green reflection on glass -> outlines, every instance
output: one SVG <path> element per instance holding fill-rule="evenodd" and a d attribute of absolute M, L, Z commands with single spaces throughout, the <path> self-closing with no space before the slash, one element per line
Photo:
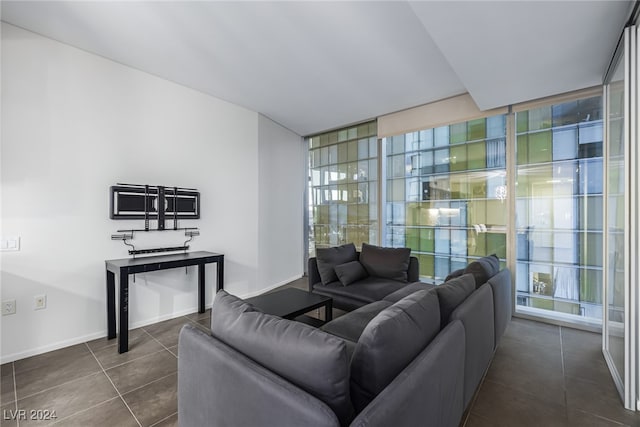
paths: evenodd
<path fill-rule="evenodd" d="M 552 159 L 552 133 L 549 131 L 535 133 L 529 134 L 528 150 L 529 163 L 535 163 L 550 162 Z"/>
<path fill-rule="evenodd" d="M 450 144 L 453 144 L 465 142 L 467 139 L 467 129 L 466 122 L 455 124 L 450 126 Z"/>
<path fill-rule="evenodd" d="M 468 122 L 468 140 L 472 141 L 475 140 L 484 139 L 486 136 L 486 122 L 484 118 L 480 119 L 474 120 Z"/>

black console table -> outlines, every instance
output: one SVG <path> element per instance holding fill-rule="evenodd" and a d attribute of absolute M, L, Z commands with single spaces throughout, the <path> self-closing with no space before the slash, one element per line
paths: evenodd
<path fill-rule="evenodd" d="M 167 255 L 106 260 L 107 298 L 108 339 L 116 338 L 115 275 L 119 276 L 119 317 L 118 350 L 120 354 L 128 351 L 128 307 L 129 303 L 128 280 L 128 274 L 140 273 L 198 265 L 198 288 L 199 312 L 203 313 L 205 309 L 205 264 L 212 263 L 217 263 L 217 290 L 223 289 L 224 271 L 224 254 L 200 251 L 196 252 Z"/>

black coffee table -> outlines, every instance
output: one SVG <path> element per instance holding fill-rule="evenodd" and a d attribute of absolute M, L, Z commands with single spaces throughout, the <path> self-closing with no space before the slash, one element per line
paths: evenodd
<path fill-rule="evenodd" d="M 246 299 L 245 301 L 250 303 L 265 313 L 275 315 L 286 319 L 290 319 L 302 322 L 315 327 L 321 326 L 332 319 L 332 298 L 311 293 L 300 289 L 290 288 L 281 290 Z M 303 314 L 321 307 L 325 307 L 325 321 L 307 316 Z"/>

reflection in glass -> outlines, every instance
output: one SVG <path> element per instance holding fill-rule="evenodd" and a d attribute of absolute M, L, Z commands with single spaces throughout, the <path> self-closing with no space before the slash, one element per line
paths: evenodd
<path fill-rule="evenodd" d="M 517 302 L 518 306 L 552 311 L 599 320 L 602 315 L 601 293 L 596 287 L 602 284 L 593 278 L 602 272 L 602 156 L 602 96 L 593 97 L 552 105 L 516 113 L 516 129 L 517 187 L 516 192 Z"/>
<path fill-rule="evenodd" d="M 375 121 L 308 138 L 309 148 L 309 200 L 310 206 L 309 225 L 309 256 L 315 256 L 315 247 L 328 247 L 352 242 L 359 248 L 363 242 L 377 243 L 377 176 L 378 162 L 377 127 Z M 398 177 L 404 177 L 404 156 L 399 156 Z M 396 144 L 403 146 L 404 139 Z M 405 191 L 400 191 L 399 196 L 403 195 Z M 394 165 L 390 160 L 392 170 Z"/>
<path fill-rule="evenodd" d="M 383 241 L 386 246 L 401 246 L 406 244 L 420 260 L 420 275 L 422 280 L 439 283 L 452 271 L 463 267 L 476 258 L 495 253 L 504 261 L 506 257 L 507 190 L 506 185 L 506 116 L 499 115 L 406 134 L 384 139 L 387 155 L 387 231 Z M 400 207 L 404 208 L 406 225 L 400 223 Z M 398 151 L 399 146 L 395 141 L 404 141 L 404 152 Z M 403 170 L 395 166 L 401 163 L 397 158 L 404 158 Z M 400 188 L 398 181 L 405 185 Z"/>

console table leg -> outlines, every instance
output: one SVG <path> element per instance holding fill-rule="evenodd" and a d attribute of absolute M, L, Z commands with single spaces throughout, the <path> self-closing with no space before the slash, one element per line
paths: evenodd
<path fill-rule="evenodd" d="M 217 281 L 216 292 L 222 289 L 224 289 L 224 256 L 221 256 L 219 260 L 216 262 L 217 270 Z"/>
<path fill-rule="evenodd" d="M 205 311 L 205 264 L 198 264 L 198 289 L 199 309 L 199 313 L 204 313 Z"/>
<path fill-rule="evenodd" d="M 118 341 L 118 349 L 119 353 L 124 353 L 128 351 L 128 279 L 128 273 L 124 271 L 120 271 L 120 296 L 119 300 L 120 304 L 119 311 L 119 320 L 120 318 Z"/>
<path fill-rule="evenodd" d="M 107 313 L 108 339 L 112 339 L 116 337 L 116 321 L 115 298 L 115 276 L 113 272 L 106 270 L 107 302 Z"/>

